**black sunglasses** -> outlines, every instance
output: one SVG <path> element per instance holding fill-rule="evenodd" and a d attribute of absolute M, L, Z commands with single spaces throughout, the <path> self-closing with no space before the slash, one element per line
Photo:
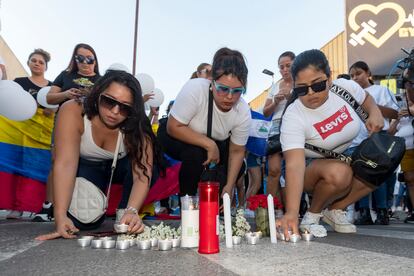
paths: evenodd
<path fill-rule="evenodd" d="M 75 55 L 75 60 L 77 63 L 81 63 L 92 64 L 95 62 L 95 58 L 91 56 L 92 57 L 88 57 L 81 55 Z"/>
<path fill-rule="evenodd" d="M 311 84 L 313 85 L 305 86 L 301 86 L 293 88 L 293 92 L 297 94 L 299 96 L 305 96 L 308 92 L 310 87 L 315 93 L 321 92 L 325 90 L 327 86 L 327 81 L 328 81 L 327 79 L 322 81 Z"/>
<path fill-rule="evenodd" d="M 111 110 L 116 106 L 120 107 L 119 108 L 119 112 L 122 116 L 127 117 L 131 115 L 133 110 L 132 106 L 122 103 L 110 97 L 103 94 L 101 94 L 99 98 L 99 104 L 103 107 L 108 109 Z"/>

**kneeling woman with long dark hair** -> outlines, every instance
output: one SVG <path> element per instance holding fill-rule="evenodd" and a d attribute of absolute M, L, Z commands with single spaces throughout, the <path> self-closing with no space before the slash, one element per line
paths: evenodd
<path fill-rule="evenodd" d="M 286 165 L 286 213 L 277 223 L 284 230 L 286 237 L 289 237 L 288 229 L 292 229 L 293 233 L 298 234 L 298 216 L 301 194 L 305 191 L 313 194 L 311 206 L 300 223 L 300 229 L 310 231 L 314 228 L 322 229 L 317 226 L 321 218 L 337 232 L 346 233 L 356 232 L 355 226 L 349 223 L 343 210 L 349 205 L 374 190 L 373 187 L 353 176 L 353 171 L 347 163 L 334 159 L 328 159 L 318 153 L 305 148 L 305 143 L 312 146 L 338 153 L 343 153 L 360 131 L 360 118 L 351 105 L 334 92 L 333 85 L 348 91 L 369 116 L 364 124 L 370 133 L 381 131 L 384 122 L 380 111 L 372 97 L 368 94 L 355 82 L 343 79 L 332 81 L 330 67 L 324 54 L 318 50 L 309 50 L 298 55 L 292 65 L 291 70 L 294 85 L 292 95 L 288 102 L 282 119 L 281 132 L 281 142 Z"/>
<path fill-rule="evenodd" d="M 151 129 L 150 123 L 145 114 L 141 88 L 137 80 L 130 74 L 120 71 L 110 71 L 97 81 L 91 93 L 85 100 L 84 107 L 73 100 L 66 102 L 60 109 L 55 132 L 55 142 L 56 156 L 53 174 L 56 232 L 39 237 L 38 239 L 48 239 L 60 237 L 73 238 L 78 229 L 92 229 L 97 227 L 104 221 L 105 215 L 93 223 L 84 224 L 69 214 L 68 211 L 72 198 L 76 177 L 82 177 L 89 180 L 105 193 L 108 186 L 111 173 L 111 167 L 119 133 L 121 138 L 117 163 L 113 176 L 113 183 L 123 183 L 123 193 L 119 208 L 127 208 L 120 222 L 127 224 L 129 233 L 137 233 L 142 231 L 144 227 L 137 211 L 141 207 L 148 192 L 154 163 L 160 164 L 161 158 L 160 150 L 156 145 L 156 139 Z"/>
<path fill-rule="evenodd" d="M 195 195 L 197 191 L 197 184 L 203 171 L 204 167 L 212 163 L 217 164 L 221 169 L 222 174 L 219 180 L 222 189 L 222 193 L 227 192 L 231 197 L 234 186 L 242 168 L 251 117 L 249 107 L 242 97 L 246 90 L 247 78 L 248 71 L 243 57 L 240 52 L 226 48 L 222 48 L 216 52 L 213 60 L 212 71 L 212 80 L 201 78 L 192 79 L 185 84 L 176 99 L 170 113 L 166 129 L 159 129 L 158 137 L 166 153 L 175 159 L 182 161 L 182 165 L 179 176 L 180 190 L 181 195 Z M 211 136 L 207 131 L 209 108 L 209 101 L 211 108 Z"/>

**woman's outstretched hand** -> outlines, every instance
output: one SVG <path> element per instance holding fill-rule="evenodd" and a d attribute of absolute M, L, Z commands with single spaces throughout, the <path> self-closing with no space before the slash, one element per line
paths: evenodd
<path fill-rule="evenodd" d="M 41 235 L 35 238 L 35 240 L 42 241 L 46 240 L 50 240 L 62 237 L 63 238 L 67 239 L 71 239 L 76 238 L 75 232 L 76 234 L 80 230 L 76 228 L 71 220 L 66 216 L 60 219 L 56 219 L 55 223 L 56 225 L 56 231 L 51 233 Z"/>

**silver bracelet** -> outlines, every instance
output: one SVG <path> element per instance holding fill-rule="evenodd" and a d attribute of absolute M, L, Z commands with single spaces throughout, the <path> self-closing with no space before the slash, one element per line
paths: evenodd
<path fill-rule="evenodd" d="M 127 211 L 131 211 L 135 214 L 138 215 L 138 210 L 136 208 L 129 206 L 125 209 L 125 213 Z"/>

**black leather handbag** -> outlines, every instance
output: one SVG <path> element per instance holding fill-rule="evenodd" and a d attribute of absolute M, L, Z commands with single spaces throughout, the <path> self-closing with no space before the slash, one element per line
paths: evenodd
<path fill-rule="evenodd" d="M 272 155 L 278 153 L 279 153 L 283 150 L 282 149 L 280 141 L 280 134 L 276 134 L 276 135 L 269 136 L 266 143 L 266 156 Z"/>
<path fill-rule="evenodd" d="M 376 186 L 380 185 L 391 176 L 391 175 L 396 169 L 400 163 L 405 152 L 405 142 L 404 138 L 390 135 L 381 131 L 380 133 L 374 133 L 369 137 L 363 141 L 361 143 L 353 152 L 351 166 L 355 175 L 362 180 Z"/>

